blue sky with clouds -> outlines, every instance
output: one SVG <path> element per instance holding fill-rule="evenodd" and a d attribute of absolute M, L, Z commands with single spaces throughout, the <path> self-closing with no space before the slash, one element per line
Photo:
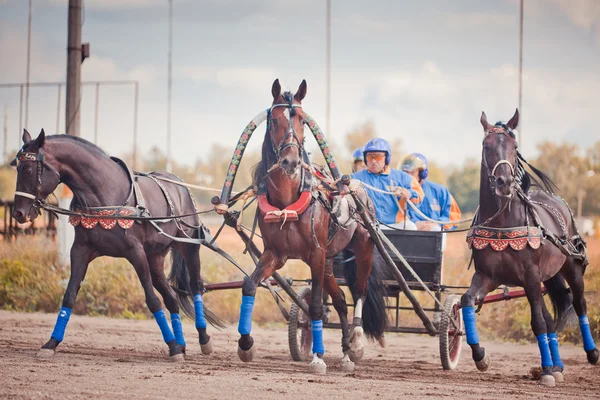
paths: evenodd
<path fill-rule="evenodd" d="M 332 0 L 332 81 L 331 132 L 326 132 L 336 152 L 348 152 L 343 142 L 345 132 L 368 119 L 373 119 L 379 135 L 389 139 L 402 138 L 406 151 L 420 151 L 443 165 L 458 164 L 466 157 L 479 157 L 481 140 L 480 113 L 485 110 L 490 120 L 509 119 L 518 103 L 518 66 L 519 0 L 491 1 L 464 0 L 382 1 Z M 271 0 L 174 0 L 173 98 L 172 149 L 178 160 L 190 163 L 209 154 L 212 144 L 219 143 L 232 149 L 245 124 L 271 102 L 270 88 L 275 77 L 294 90 L 304 77 L 309 85 L 304 109 L 325 128 L 325 0 L 286 2 Z M 523 111 L 521 148 L 532 158 L 535 154 L 535 144 L 545 139 L 589 144 L 600 139 L 596 121 L 600 110 L 600 2 L 594 0 L 525 0 Z M 134 79 L 140 81 L 139 134 L 142 151 L 155 145 L 166 149 L 167 47 L 167 0 L 86 0 L 82 41 L 91 43 L 91 56 L 82 66 L 83 80 Z M 34 0 L 31 81 L 64 81 L 66 64 L 67 0 Z M 22 0 L 0 0 L 0 83 L 25 81 L 25 54 L 27 35 L 27 2 Z M 133 88 L 104 86 L 100 88 L 99 145 L 117 156 L 131 146 L 133 123 Z M 29 131 L 37 133 L 43 126 L 48 133 L 56 131 L 57 88 L 31 89 Z M 9 149 L 17 149 L 19 90 L 0 89 L 0 107 L 8 106 Z M 84 87 L 82 103 L 82 137 L 94 139 L 94 87 Z M 64 103 L 58 130 L 64 131 Z"/>

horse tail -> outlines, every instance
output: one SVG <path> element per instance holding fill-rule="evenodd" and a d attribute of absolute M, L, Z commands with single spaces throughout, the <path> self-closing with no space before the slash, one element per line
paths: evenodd
<path fill-rule="evenodd" d="M 178 250 L 171 248 L 172 262 L 172 267 L 168 278 L 172 287 L 176 292 L 178 301 L 185 314 L 190 318 L 195 321 L 195 310 L 193 302 L 193 297 L 190 282 L 190 278 L 187 266 L 184 258 Z M 206 320 L 214 327 L 221 329 L 225 328 L 225 323 L 204 305 L 204 312 Z"/>
<path fill-rule="evenodd" d="M 371 272 L 368 278 L 368 290 L 363 309 L 363 328 L 368 338 L 382 342 L 384 331 L 388 324 L 388 317 L 386 311 L 386 290 L 382 283 L 384 274 L 386 267 L 385 263 L 379 252 L 375 249 L 373 255 L 373 263 Z M 355 304 L 358 299 L 356 290 L 357 274 L 357 267 L 356 260 L 353 259 L 345 264 L 344 273 L 345 278 Z"/>
<path fill-rule="evenodd" d="M 553 305 L 555 326 L 557 332 L 561 331 L 566 327 L 571 325 L 576 319 L 576 315 L 573 308 L 572 295 L 563 277 L 558 273 L 553 277 L 543 282 Z"/>

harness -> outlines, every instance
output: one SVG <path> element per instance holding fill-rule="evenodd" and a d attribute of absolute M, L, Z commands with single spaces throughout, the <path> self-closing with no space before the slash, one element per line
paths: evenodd
<path fill-rule="evenodd" d="M 581 260 L 585 266 L 589 262 L 583 238 L 578 233 L 572 237 L 568 239 L 567 223 L 556 207 L 540 202 L 532 200 L 529 193 L 525 193 L 522 187 L 522 180 L 526 173 L 523 164 L 530 165 L 517 150 L 516 166 L 507 160 L 499 160 L 491 170 L 485 157 L 485 151 L 482 151 L 482 163 L 486 171 L 491 190 L 494 196 L 498 179 L 495 174 L 499 166 L 506 164 L 510 167 L 513 190 L 511 196 L 498 210 L 494 215 L 482 223 L 478 223 L 479 209 L 477 212 L 467 235 L 467 241 L 471 249 L 481 250 L 490 245 L 495 251 L 502 251 L 510 245 L 514 250 L 523 250 L 528 243 L 532 249 L 538 249 L 542 238 L 548 240 L 554 245 L 566 256 Z M 510 205 L 514 196 L 513 192 L 517 194 L 524 203 L 526 208 L 526 222 L 525 226 L 506 228 L 492 228 L 485 226 L 505 211 Z M 562 237 L 557 236 L 554 232 L 545 228 L 535 206 L 546 208 L 560 226 Z M 514 135 L 506 125 L 499 123 L 489 129 L 485 134 L 501 134 Z M 576 232 L 578 232 L 571 209 L 563 199 L 558 198 L 567 205 Z M 529 222 L 530 215 L 533 220 L 533 225 Z M 499 203 L 500 199 L 496 197 Z"/>

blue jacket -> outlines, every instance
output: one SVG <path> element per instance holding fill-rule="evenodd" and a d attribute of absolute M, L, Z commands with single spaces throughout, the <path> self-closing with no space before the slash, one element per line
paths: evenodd
<path fill-rule="evenodd" d="M 352 174 L 352 178 L 359 180 L 369 185 L 385 191 L 389 191 L 389 186 L 400 186 L 408 189 L 411 193 L 411 200 L 415 203 L 420 203 L 424 196 L 423 191 L 417 181 L 404 171 L 397 170 L 388 167 L 380 174 L 372 174 L 365 169 Z M 367 192 L 374 204 L 377 218 L 381 221 L 387 224 L 394 224 L 402 221 L 404 217 L 404 211 L 398 207 L 398 199 L 395 195 L 380 193 L 366 187 Z"/>
<path fill-rule="evenodd" d="M 420 183 L 425 195 L 423 201 L 418 206 L 419 209 L 423 214 L 432 219 L 440 221 L 450 221 L 450 214 L 452 199 L 448 189 L 441 185 L 426 180 Z M 420 216 L 418 215 L 409 207 L 409 217 L 412 222 L 416 222 L 425 220 Z"/>

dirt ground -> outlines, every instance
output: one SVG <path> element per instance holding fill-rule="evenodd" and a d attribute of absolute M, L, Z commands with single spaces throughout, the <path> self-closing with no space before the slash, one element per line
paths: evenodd
<path fill-rule="evenodd" d="M 301 399 L 319 395 L 326 399 L 417 398 L 459 398 L 472 399 L 493 398 L 530 399 L 536 397 L 575 399 L 600 397 L 599 366 L 588 365 L 583 350 L 572 346 L 563 346 L 562 351 L 566 369 L 565 382 L 554 388 L 541 387 L 529 377 L 529 369 L 539 363 L 538 346 L 495 343 L 485 343 L 492 357 L 492 368 L 486 373 L 478 373 L 470 359 L 470 350 L 464 345 L 461 361 L 456 371 L 442 371 L 439 361 L 437 338 L 413 335 L 388 334 L 386 349 L 369 342 L 363 360 L 352 374 L 343 373 L 337 366 L 341 356 L 339 331 L 325 330 L 327 376 L 308 375 L 308 364 L 292 362 L 287 345 L 287 329 L 283 326 L 266 329 L 255 327 L 253 332 L 258 348 L 257 358 L 247 365 L 239 360 L 236 352 L 238 335 L 234 326 L 220 332 L 211 329 L 215 346 L 215 352 L 208 357 L 201 354 L 193 324 L 184 320 L 184 331 L 189 346 L 184 363 L 169 363 L 166 346 L 154 321 L 121 320 L 73 315 L 58 353 L 50 361 L 36 358 L 36 352 L 49 336 L 56 317 L 51 314 L 25 314 L 0 311 L 0 398 L 136 398 L 271 399 L 300 395 Z"/>

